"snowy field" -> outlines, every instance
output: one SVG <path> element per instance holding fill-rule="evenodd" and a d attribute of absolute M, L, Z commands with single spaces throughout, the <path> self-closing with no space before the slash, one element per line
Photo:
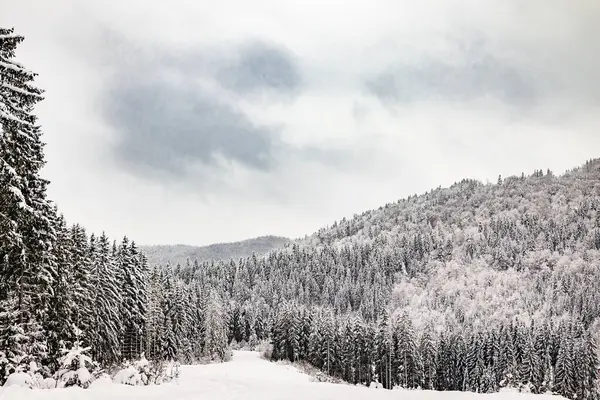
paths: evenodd
<path fill-rule="evenodd" d="M 481 399 L 498 400 L 561 400 L 556 396 L 519 394 L 515 393 L 502 393 L 487 395 L 455 392 L 407 391 L 392 391 L 338 384 L 312 382 L 309 376 L 300 372 L 292 366 L 271 363 L 260 358 L 257 352 L 236 351 L 231 362 L 218 364 L 195 366 L 183 366 L 179 382 L 156 386 L 134 387 L 98 381 L 89 389 L 73 388 L 45 390 L 30 390 L 18 387 L 0 388 L 0 400 L 74 400 L 78 399 L 107 400 L 131 399 L 158 400 L 193 400 L 197 399 L 234 400 L 240 399 L 257 400 L 286 399 L 295 400 L 305 399 L 316 400 L 324 399 L 339 400 L 384 399 L 421 400 L 477 400 Z"/>

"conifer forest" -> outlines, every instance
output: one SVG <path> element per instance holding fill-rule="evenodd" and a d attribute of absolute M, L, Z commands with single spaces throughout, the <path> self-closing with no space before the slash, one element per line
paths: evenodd
<path fill-rule="evenodd" d="M 535 393 L 555 393 L 570 399 L 598 400 L 600 315 L 600 159 L 588 160 L 564 173 L 541 169 L 484 183 L 469 179 L 393 202 L 337 222 L 264 255 L 213 261 L 187 259 L 186 263 L 150 265 L 133 237 L 110 238 L 102 232 L 92 232 L 67 218 L 46 194 L 49 183 L 39 172 L 45 164 L 43 123 L 36 118 L 35 105 L 44 100 L 45 92 L 35 84 L 36 73 L 17 62 L 17 50 L 24 38 L 12 29 L 0 28 L 0 387 L 13 373 L 36 373 L 47 379 L 63 368 L 64 354 L 85 347 L 94 369 L 110 372 L 144 358 L 153 365 L 170 362 L 189 364 L 227 361 L 232 348 L 271 345 L 267 357 L 311 366 L 329 378 L 367 386 L 377 382 L 385 389 L 397 388 L 490 393 L 506 388 Z"/>

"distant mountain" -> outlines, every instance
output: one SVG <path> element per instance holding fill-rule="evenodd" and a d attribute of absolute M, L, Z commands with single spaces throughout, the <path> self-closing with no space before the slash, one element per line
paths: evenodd
<path fill-rule="evenodd" d="M 191 261 L 198 260 L 199 262 L 217 260 L 215 261 L 234 259 L 245 258 L 253 254 L 261 255 L 283 247 L 291 241 L 287 238 L 275 236 L 263 236 L 238 242 L 224 243 L 219 243 L 206 246 L 176 245 L 163 245 L 141 246 L 142 249 L 147 257 L 149 265 L 159 264 L 164 265 L 168 263 L 175 265 L 178 263 L 185 264 L 187 259 Z"/>

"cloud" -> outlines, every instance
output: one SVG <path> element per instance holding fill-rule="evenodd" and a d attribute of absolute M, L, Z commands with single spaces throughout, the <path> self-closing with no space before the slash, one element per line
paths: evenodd
<path fill-rule="evenodd" d="M 148 167 L 155 170 L 165 170 L 175 175 L 183 175 L 190 164 L 199 163 L 207 165 L 215 165 L 220 157 L 253 168 L 264 170 L 271 168 L 275 162 L 273 152 L 277 138 L 271 128 L 255 125 L 238 110 L 198 86 L 190 86 L 170 81 L 159 76 L 151 75 L 115 82 L 115 87 L 105 101 L 105 115 L 117 132 L 117 155 L 122 162 L 140 168 Z"/>
<path fill-rule="evenodd" d="M 523 74 L 516 70 L 499 64 L 490 58 L 481 62 L 457 67 L 435 61 L 427 62 L 420 65 L 401 65 L 367 80 L 366 85 L 369 91 L 383 101 L 406 102 L 425 100 L 467 101 L 483 97 L 492 96 L 511 104 L 519 104 L 532 101 L 535 95 L 535 90 L 527 81 Z"/>
<path fill-rule="evenodd" d="M 530 71 L 522 69 L 495 55 L 483 35 L 471 33 L 465 39 L 451 43 L 458 49 L 451 59 L 429 57 L 427 56 L 409 58 L 407 62 L 397 62 L 374 76 L 365 78 L 365 86 L 368 91 L 384 102 L 405 103 L 436 100 L 436 101 L 459 102 L 472 101 L 480 98 L 493 97 L 507 104 L 518 106 L 531 103 L 536 100 L 537 90 L 535 86 L 536 80 Z"/>
<path fill-rule="evenodd" d="M 253 121 L 243 110 L 244 99 L 262 93 L 295 96 L 301 88 L 300 72 L 291 55 L 274 44 L 256 41 L 235 46 L 220 52 L 211 52 L 206 49 L 164 49 L 157 46 L 140 46 L 120 39 L 110 31 L 103 34 L 103 43 L 107 46 L 105 56 L 114 61 L 110 78 L 101 94 L 103 117 L 115 132 L 114 154 L 119 164 L 137 174 L 158 179 L 184 178 L 192 171 L 216 171 L 232 162 L 256 170 L 267 171 L 277 166 L 278 159 L 289 153 L 300 155 L 305 151 L 312 153 L 310 149 L 293 148 L 282 142 L 279 134 L 280 126 Z M 282 101 L 278 97 L 266 101 Z"/>
<path fill-rule="evenodd" d="M 301 85 L 301 74 L 293 56 L 288 52 L 273 45 L 258 41 L 254 41 L 245 44 L 238 49 L 237 55 L 218 71 L 218 79 L 223 86 L 242 94 L 254 93 L 266 90 L 287 93 L 297 92 Z"/>

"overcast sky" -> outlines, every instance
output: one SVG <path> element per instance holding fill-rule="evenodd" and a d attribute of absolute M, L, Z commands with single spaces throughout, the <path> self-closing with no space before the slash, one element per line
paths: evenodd
<path fill-rule="evenodd" d="M 37 84 L 47 91 L 37 110 L 44 132 L 48 164 L 43 173 L 51 182 L 49 194 L 69 220 L 117 238 L 125 234 L 142 244 L 206 244 L 272 234 L 299 238 L 339 219 L 442 185 L 447 186 L 466 177 L 495 182 L 497 177 L 549 168 L 558 174 L 600 154 L 600 4 L 595 0 L 254 0 L 187 1 L 121 0 L 0 0 L 0 26 L 13 27 L 27 39 L 18 50 L 17 59 L 39 75 Z"/>

